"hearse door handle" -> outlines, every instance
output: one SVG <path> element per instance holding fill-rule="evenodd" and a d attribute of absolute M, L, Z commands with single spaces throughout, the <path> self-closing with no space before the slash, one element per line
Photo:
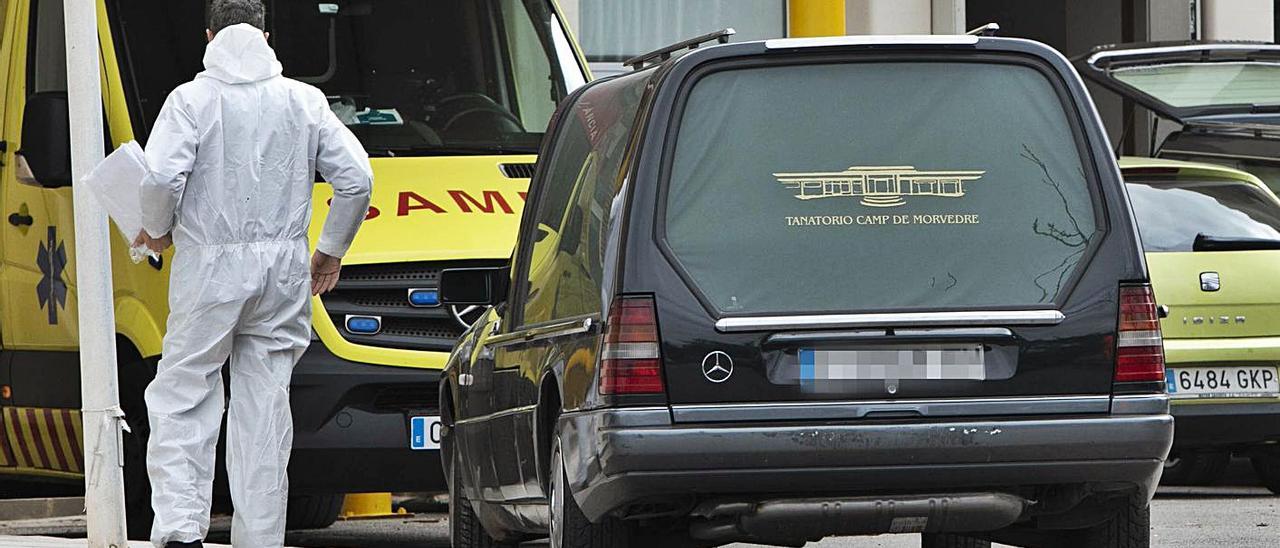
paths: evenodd
<path fill-rule="evenodd" d="M 16 227 L 23 226 L 31 226 L 34 222 L 34 218 L 30 215 L 25 215 L 17 212 L 13 212 L 8 217 L 8 221 L 11 225 Z"/>

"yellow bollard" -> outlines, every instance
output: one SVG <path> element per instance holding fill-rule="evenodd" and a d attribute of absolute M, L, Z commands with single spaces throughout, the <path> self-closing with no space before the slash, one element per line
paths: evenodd
<path fill-rule="evenodd" d="M 392 512 L 392 497 L 390 492 L 382 493 L 350 493 L 346 495 L 340 514 L 342 519 L 361 519 L 393 516 L 397 515 Z"/>
<path fill-rule="evenodd" d="M 846 13 L 845 8 L 846 0 L 788 0 L 788 37 L 840 36 L 846 34 Z"/>

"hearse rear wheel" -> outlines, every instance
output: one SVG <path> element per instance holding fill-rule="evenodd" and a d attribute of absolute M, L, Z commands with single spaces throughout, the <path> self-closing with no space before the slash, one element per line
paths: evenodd
<path fill-rule="evenodd" d="M 1111 520 L 1083 531 L 1084 540 L 1077 545 L 1103 548 L 1148 548 L 1150 544 L 1150 503 L 1142 496 L 1130 495 L 1118 507 L 1118 512 Z"/>
<path fill-rule="evenodd" d="M 611 516 L 605 516 L 595 523 L 590 522 L 583 513 L 569 491 L 559 437 L 557 432 L 551 453 L 551 477 L 549 498 L 550 514 L 550 548 L 627 548 L 630 544 L 629 525 L 622 520 Z"/>

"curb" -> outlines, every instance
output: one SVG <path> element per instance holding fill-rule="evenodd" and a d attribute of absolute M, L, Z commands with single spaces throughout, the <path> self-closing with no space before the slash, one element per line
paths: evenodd
<path fill-rule="evenodd" d="M 0 521 L 42 519 L 83 515 L 85 508 L 83 497 L 60 497 L 56 498 L 33 498 L 0 500 Z"/>

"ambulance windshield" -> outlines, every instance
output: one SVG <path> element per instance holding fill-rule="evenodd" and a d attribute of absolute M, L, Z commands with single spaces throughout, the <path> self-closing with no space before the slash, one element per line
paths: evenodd
<path fill-rule="evenodd" d="M 332 1 L 267 0 L 267 32 L 287 76 L 312 84 L 328 95 L 331 107 L 363 143 L 373 157 L 521 153 L 534 153 L 558 101 L 586 80 L 562 22 L 547 0 L 342 0 Z M 137 139 L 144 141 L 168 92 L 199 73 L 205 44 L 204 0 L 107 0 Z"/>
<path fill-rule="evenodd" d="M 536 148 L 559 99 L 584 79 L 561 26 L 545 0 L 480 0 L 461 3 L 453 0 L 359 0 L 347 2 L 304 2 L 277 0 L 270 7 L 269 32 L 287 76 L 311 83 L 327 93 L 332 108 L 375 155 L 393 156 L 467 152 L 536 152 Z"/>

